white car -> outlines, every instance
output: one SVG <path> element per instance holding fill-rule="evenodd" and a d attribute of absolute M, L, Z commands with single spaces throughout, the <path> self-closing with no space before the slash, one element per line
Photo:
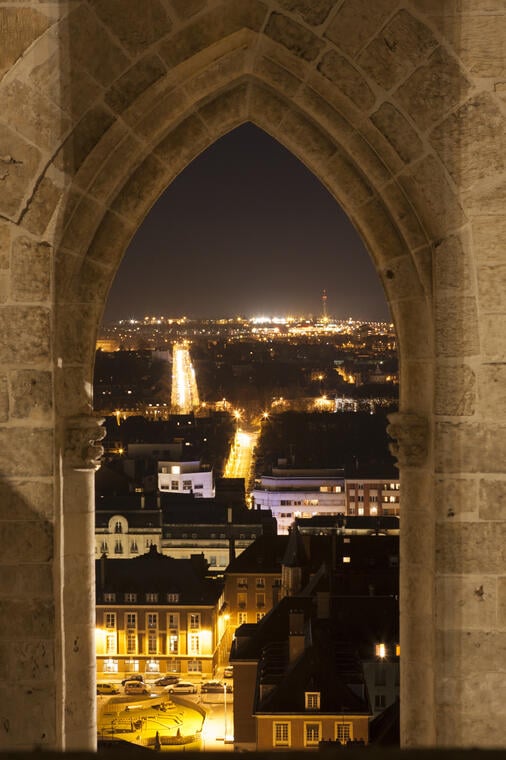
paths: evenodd
<path fill-rule="evenodd" d="M 193 682 L 180 681 L 177 683 L 167 687 L 166 692 L 173 694 L 197 694 L 197 687 Z"/>
<path fill-rule="evenodd" d="M 127 681 L 124 686 L 124 693 L 127 695 L 132 695 L 149 694 L 148 690 L 143 682 L 137 681 L 131 680 L 133 681 Z"/>

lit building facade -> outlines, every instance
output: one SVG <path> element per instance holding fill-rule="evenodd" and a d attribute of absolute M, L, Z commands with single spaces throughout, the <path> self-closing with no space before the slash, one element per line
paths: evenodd
<path fill-rule="evenodd" d="M 166 673 L 210 677 L 225 657 L 223 647 L 228 618 L 224 613 L 222 583 L 206 578 L 207 565 L 201 555 L 194 555 L 191 560 L 177 560 L 162 556 L 153 547 L 150 552 L 132 560 L 109 560 L 102 558 L 97 561 L 96 632 L 96 650 L 97 678 L 123 678 L 136 672 L 154 677 Z"/>
<path fill-rule="evenodd" d="M 214 498 L 215 492 L 213 474 L 212 470 L 203 469 L 200 461 L 158 461 L 158 488 L 160 492 L 181 493 L 192 493 L 195 498 Z"/>
<path fill-rule="evenodd" d="M 400 481 L 396 479 L 372 479 L 357 478 L 346 480 L 346 514 L 360 516 L 400 516 Z"/>

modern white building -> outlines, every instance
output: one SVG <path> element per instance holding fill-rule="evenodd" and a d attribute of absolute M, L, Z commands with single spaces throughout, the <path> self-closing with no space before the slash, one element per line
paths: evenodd
<path fill-rule="evenodd" d="M 263 475 L 251 493 L 254 508 L 270 509 L 278 524 L 278 534 L 288 534 L 290 525 L 297 518 L 307 518 L 319 515 L 337 515 L 346 511 L 344 470 L 338 469 L 311 469 L 273 468 L 272 475 Z"/>
<path fill-rule="evenodd" d="M 203 469 L 200 461 L 158 461 L 158 488 L 161 493 L 192 493 L 195 498 L 214 498 L 215 494 L 215 489 L 212 469 Z"/>

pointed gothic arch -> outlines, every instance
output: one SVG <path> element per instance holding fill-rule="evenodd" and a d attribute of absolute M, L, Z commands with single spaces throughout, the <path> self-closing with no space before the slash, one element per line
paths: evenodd
<path fill-rule="evenodd" d="M 8 294 L 0 309 L 4 329 L 0 349 L 5 369 L 2 438 L 10 452 L 2 460 L 4 498 L 50 551 L 35 554 L 46 584 L 20 600 L 6 595 L 12 620 L 24 620 L 26 605 L 44 621 L 42 637 L 50 643 L 49 684 L 40 693 L 41 711 L 25 693 L 18 693 L 11 709 L 33 716 L 28 740 L 20 726 L 12 733 L 12 749 L 41 743 L 61 748 L 91 748 L 95 742 L 93 704 L 93 474 L 100 455 L 100 426 L 91 413 L 91 384 L 95 339 L 107 293 L 126 246 L 155 200 L 184 166 L 223 134 L 249 119 L 270 134 L 307 165 L 341 204 L 365 241 L 383 283 L 399 337 L 401 385 L 400 411 L 391 422 L 397 444 L 404 504 L 401 549 L 402 740 L 404 745 L 494 745 L 502 742 L 500 731 L 485 720 L 488 705 L 471 703 L 468 696 L 484 672 L 469 642 L 502 641 L 505 623 L 498 604 L 505 592 L 501 554 L 502 518 L 497 504 L 503 494 L 505 423 L 499 388 L 504 377 L 504 269 L 499 252 L 504 228 L 504 121 L 498 83 L 504 64 L 501 42 L 506 16 L 504 10 L 444 7 L 416 0 L 385 0 L 363 14 L 360 0 L 216 0 L 151 0 L 149 13 L 140 14 L 136 0 L 84 0 L 68 7 L 24 4 L 0 9 L 4 27 L 16 31 L 3 48 L 0 176 L 6 191 L 0 200 L 3 283 Z M 499 650 L 488 645 L 487 684 L 500 671 Z M 8 628 L 5 643 L 14 663 L 18 652 Z M 38 663 L 45 662 L 33 631 L 29 638 Z M 486 557 L 474 544 L 487 543 Z"/>

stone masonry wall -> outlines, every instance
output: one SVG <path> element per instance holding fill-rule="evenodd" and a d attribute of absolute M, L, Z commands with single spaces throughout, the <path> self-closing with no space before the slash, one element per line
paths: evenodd
<path fill-rule="evenodd" d="M 100 459 L 100 423 L 92 414 L 92 377 L 95 337 L 108 291 L 128 242 L 161 192 L 192 159 L 228 131 L 249 119 L 279 140 L 313 171 L 341 204 L 361 234 L 376 265 L 395 320 L 400 346 L 401 404 L 390 425 L 403 482 L 401 566 L 402 738 L 404 746 L 504 746 L 502 683 L 505 667 L 506 630 L 505 509 L 505 283 L 505 67 L 506 13 L 502 0 L 149 0 L 0 1 L 0 2 L 0 539 L 0 749 L 93 749 L 95 742 L 93 638 L 93 472 Z"/>

